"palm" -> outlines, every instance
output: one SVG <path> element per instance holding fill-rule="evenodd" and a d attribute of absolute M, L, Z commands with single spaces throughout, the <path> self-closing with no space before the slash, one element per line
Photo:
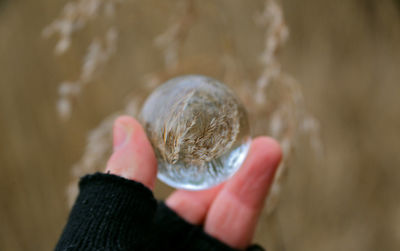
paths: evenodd
<path fill-rule="evenodd" d="M 243 248 L 250 244 L 260 212 L 262 208 L 276 169 L 280 161 L 281 153 L 279 145 L 272 139 L 265 137 L 259 137 L 253 141 L 248 155 L 241 169 L 227 182 L 211 189 L 200 191 L 193 191 L 177 190 L 166 200 L 166 204 L 178 214 L 190 223 L 204 226 L 204 231 L 216 238 L 235 248 Z M 107 172 L 140 182 L 151 189 L 154 187 L 157 169 L 157 165 L 154 153 L 143 129 L 137 121 L 127 116 L 118 118 L 114 125 L 114 151 L 107 164 Z"/>

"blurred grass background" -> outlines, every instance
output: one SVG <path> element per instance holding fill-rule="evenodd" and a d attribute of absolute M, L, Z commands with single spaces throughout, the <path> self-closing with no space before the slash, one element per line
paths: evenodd
<path fill-rule="evenodd" d="M 278 207 L 272 215 L 262 217 L 256 239 L 271 250 L 387 250 L 400 250 L 400 200 L 397 195 L 400 188 L 400 108 L 400 11 L 398 1 L 388 0 L 351 0 L 345 1 L 283 0 L 282 6 L 290 32 L 290 37 L 280 56 L 283 68 L 298 80 L 302 86 L 308 109 L 320 120 L 325 154 L 322 165 L 316 165 L 308 149 L 296 148 L 296 161 L 288 175 Z M 0 250 L 52 250 L 68 215 L 65 190 L 70 180 L 70 166 L 80 158 L 86 142 L 86 134 L 106 116 L 121 107 L 119 101 L 126 89 L 115 89 L 110 96 L 108 83 L 118 81 L 118 69 L 122 67 L 116 59 L 110 62 L 101 78 L 78 98 L 72 119 L 64 123 L 58 119 L 55 107 L 59 83 L 67 76 L 77 75 L 79 68 L 77 58 L 82 55 L 82 48 L 74 47 L 59 59 L 53 55 L 53 43 L 40 37 L 42 29 L 55 18 L 66 1 L 39 0 L 35 1 L 1 0 L 0 5 L 0 145 Z M 153 59 L 152 55 L 121 55 L 121 57 L 141 57 L 145 66 Z M 144 72 L 144 68 L 136 64 L 134 71 L 139 74 Z M 134 13 L 139 20 L 146 9 Z M 124 41 L 120 47 L 128 46 L 134 39 Z M 167 8 L 167 4 L 159 3 L 159 9 Z M 128 19 L 126 27 L 134 22 Z M 148 32 L 143 28 L 143 37 Z"/>

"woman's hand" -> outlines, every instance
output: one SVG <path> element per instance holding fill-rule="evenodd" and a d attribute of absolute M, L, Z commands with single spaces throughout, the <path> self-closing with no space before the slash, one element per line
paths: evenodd
<path fill-rule="evenodd" d="M 281 159 L 281 151 L 278 143 L 273 139 L 266 137 L 257 137 L 252 143 L 246 159 L 240 170 L 228 181 L 216 187 L 207 190 L 195 191 L 177 190 L 167 198 L 166 204 L 179 215 L 187 221 L 196 225 L 203 225 L 205 232 L 234 248 L 245 248 L 251 243 L 259 216 L 273 179 L 274 174 Z M 108 162 L 106 171 L 122 177 L 140 182 L 151 189 L 153 189 L 156 177 L 157 167 L 156 159 L 152 148 L 141 125 L 131 117 L 123 116 L 116 120 L 113 131 L 113 140 L 114 152 Z"/>

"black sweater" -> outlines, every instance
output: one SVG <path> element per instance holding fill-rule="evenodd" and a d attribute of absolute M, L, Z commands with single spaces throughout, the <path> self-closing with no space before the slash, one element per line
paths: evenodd
<path fill-rule="evenodd" d="M 151 191 L 140 183 L 109 174 L 96 173 L 82 178 L 79 185 L 80 193 L 71 212 L 67 223 L 55 249 L 57 251 L 87 250 L 116 251 L 155 250 L 192 251 L 235 251 L 231 248 L 214 238 L 208 235 L 203 231 L 201 226 L 192 225 L 181 218 L 163 203 L 157 203 Z M 254 245 L 246 249 L 254 251 L 263 250 L 260 246 Z"/>

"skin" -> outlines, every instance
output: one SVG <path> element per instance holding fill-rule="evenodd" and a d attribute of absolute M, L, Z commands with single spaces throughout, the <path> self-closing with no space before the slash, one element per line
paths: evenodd
<path fill-rule="evenodd" d="M 180 216 L 192 224 L 203 225 L 205 232 L 234 248 L 244 249 L 251 243 L 257 223 L 276 170 L 280 162 L 282 154 L 279 144 L 273 139 L 268 137 L 259 137 L 254 139 L 247 157 L 240 170 L 228 181 L 216 187 L 207 190 L 197 191 L 176 190 L 166 200 L 166 204 Z M 113 131 L 113 147 L 114 151 L 107 164 L 106 171 L 122 177 L 140 182 L 149 188 L 153 189 L 156 177 L 157 167 L 156 158 L 150 143 L 141 125 L 133 118 L 126 116 L 121 116 L 115 121 Z"/>

